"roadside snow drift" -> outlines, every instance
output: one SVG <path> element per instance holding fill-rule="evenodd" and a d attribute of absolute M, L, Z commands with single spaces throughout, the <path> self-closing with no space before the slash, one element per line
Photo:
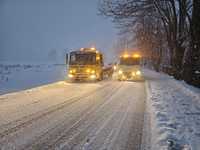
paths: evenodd
<path fill-rule="evenodd" d="M 149 125 L 144 125 L 144 129 L 143 142 L 146 144 L 143 149 L 160 150 L 199 150 L 200 148 L 200 89 L 195 88 L 190 86 L 183 82 L 176 80 L 169 76 L 164 74 L 158 73 L 148 70 L 144 70 L 147 81 L 146 83 L 147 93 L 147 106 L 145 116 L 145 123 Z"/>

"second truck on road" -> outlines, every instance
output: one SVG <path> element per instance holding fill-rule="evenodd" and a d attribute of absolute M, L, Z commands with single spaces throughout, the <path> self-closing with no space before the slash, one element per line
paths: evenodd
<path fill-rule="evenodd" d="M 104 63 L 103 58 L 103 54 L 99 52 L 96 48 L 82 48 L 79 50 L 70 52 L 69 56 L 69 60 L 67 59 L 69 65 L 68 70 L 68 78 L 72 81 L 78 80 L 91 81 L 99 81 L 103 79 L 103 69 Z M 68 56 L 67 57 L 68 59 Z"/>

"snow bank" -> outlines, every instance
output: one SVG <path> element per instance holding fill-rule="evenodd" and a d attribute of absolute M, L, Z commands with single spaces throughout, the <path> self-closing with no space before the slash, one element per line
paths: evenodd
<path fill-rule="evenodd" d="M 147 96 L 144 131 L 143 138 L 143 145 L 142 149 L 161 150 L 191 150 L 200 150 L 200 89 L 195 88 L 186 84 L 186 83 L 176 80 L 169 76 L 164 74 L 158 73 L 148 70 L 143 70 L 147 80 L 146 86 L 147 88 Z"/>
<path fill-rule="evenodd" d="M 18 63 L 14 64 L 10 63 L 0 63 L 0 94 L 4 94 L 10 92 L 17 91 L 42 85 L 57 81 L 62 80 L 66 77 L 66 65 L 52 64 L 32 64 Z"/>

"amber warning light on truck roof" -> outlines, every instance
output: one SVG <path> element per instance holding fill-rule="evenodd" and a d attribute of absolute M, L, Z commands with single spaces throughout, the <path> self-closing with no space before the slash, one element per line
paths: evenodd
<path fill-rule="evenodd" d="M 132 57 L 135 58 L 141 58 L 141 55 L 139 54 L 135 54 L 131 55 L 127 54 L 124 54 L 119 57 L 128 58 Z"/>
<path fill-rule="evenodd" d="M 124 55 L 121 57 L 126 58 L 131 57 L 127 54 L 122 54 Z"/>
<path fill-rule="evenodd" d="M 92 48 L 80 48 L 80 51 L 92 51 L 98 53 L 100 52 L 94 47 L 90 47 Z"/>
<path fill-rule="evenodd" d="M 97 49 L 94 47 L 89 48 L 94 51 Z"/>
<path fill-rule="evenodd" d="M 136 58 L 140 58 L 142 56 L 139 54 L 133 54 L 133 57 Z"/>

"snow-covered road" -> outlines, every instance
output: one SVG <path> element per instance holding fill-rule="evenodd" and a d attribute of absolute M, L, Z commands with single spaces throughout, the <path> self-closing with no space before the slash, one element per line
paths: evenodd
<path fill-rule="evenodd" d="M 36 149 L 38 150 L 51 149 L 80 150 L 84 147 L 88 147 L 93 150 L 136 150 L 140 149 L 142 133 L 145 104 L 145 87 L 144 82 L 127 82 L 105 81 L 94 83 L 69 83 L 63 81 L 32 89 L 0 96 L 0 149 L 5 150 L 13 149 L 20 150 Z"/>

